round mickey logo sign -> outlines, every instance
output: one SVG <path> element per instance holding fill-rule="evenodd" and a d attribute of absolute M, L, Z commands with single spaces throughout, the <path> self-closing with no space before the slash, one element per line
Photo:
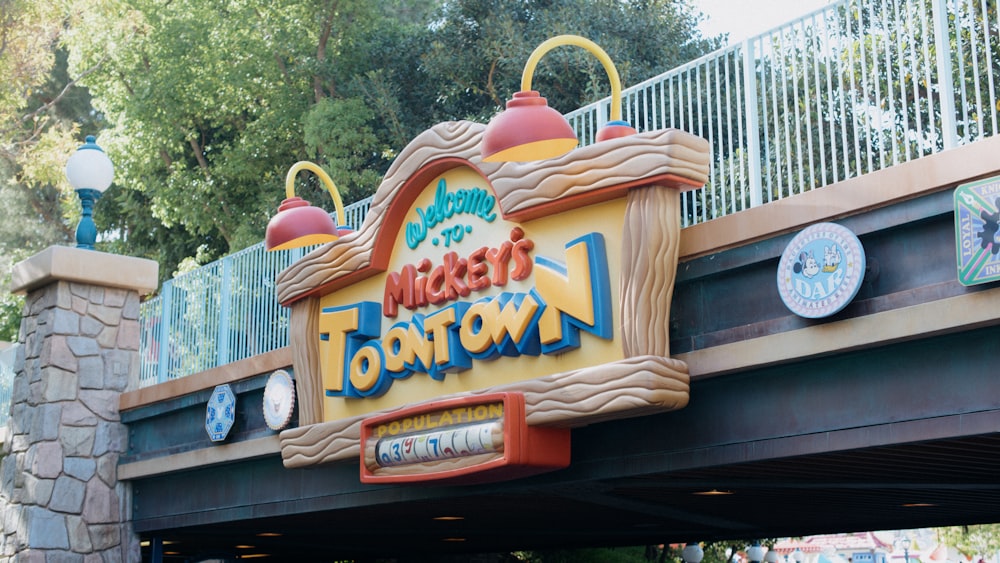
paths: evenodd
<path fill-rule="evenodd" d="M 866 263 L 864 250 L 859 240 L 850 230 L 835 223 L 819 223 L 806 228 L 794 237 L 781 255 L 777 275 L 778 291 L 783 302 L 794 313 L 805 318 L 821 318 L 835 314 L 845 307 L 856 295 L 864 278 Z"/>

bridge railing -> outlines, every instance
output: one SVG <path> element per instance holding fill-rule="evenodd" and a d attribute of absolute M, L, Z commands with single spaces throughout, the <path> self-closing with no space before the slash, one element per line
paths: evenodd
<path fill-rule="evenodd" d="M 269 252 L 259 243 L 165 282 L 156 296 L 143 302 L 140 307 L 140 386 L 146 386 L 178 378 L 276 349 L 288 345 L 289 310 L 279 305 L 275 293 L 276 275 L 311 249 L 297 249 Z M 345 207 L 347 226 L 358 230 L 366 214 L 372 197 Z"/>
<path fill-rule="evenodd" d="M 712 147 L 711 177 L 704 189 L 686 193 L 682 203 L 685 226 L 701 222 L 871 172 L 997 134 L 1000 37 L 995 0 L 844 0 L 813 12 L 780 27 L 735 44 L 624 90 L 624 117 L 641 131 L 677 127 L 709 140 Z M 593 136 L 607 118 L 610 99 L 606 98 L 566 115 L 585 143 L 593 142 Z"/>

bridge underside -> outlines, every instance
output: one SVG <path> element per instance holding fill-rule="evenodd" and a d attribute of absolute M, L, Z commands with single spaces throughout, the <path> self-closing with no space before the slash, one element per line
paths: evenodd
<path fill-rule="evenodd" d="M 716 539 L 784 537 L 820 533 L 920 527 L 1000 521 L 1000 390 L 994 358 L 1000 329 L 991 328 L 800 364 L 701 381 L 693 384 L 691 405 L 681 411 L 635 420 L 604 423 L 573 431 L 573 462 L 569 469 L 529 479 L 486 486 L 361 486 L 356 463 L 301 470 L 286 470 L 275 457 L 137 481 L 135 524 L 144 537 L 176 541 L 166 551 L 234 552 L 233 545 L 254 545 L 257 551 L 279 554 L 268 560 L 317 561 L 333 557 L 396 556 L 596 545 L 634 545 Z M 462 520 L 434 520 L 458 515 Z"/>
<path fill-rule="evenodd" d="M 288 470 L 274 454 L 226 464 L 134 478 L 133 523 L 143 538 L 167 541 L 164 550 L 187 558 L 197 554 L 270 553 L 269 561 L 320 561 L 340 558 L 419 557 L 432 554 L 797 536 L 808 534 L 1000 522 L 1000 290 L 995 284 L 966 288 L 957 283 L 951 191 L 942 191 L 838 220 L 859 235 L 869 259 L 869 272 L 855 302 L 833 317 L 814 321 L 793 316 L 780 302 L 774 283 L 778 257 L 794 231 L 683 262 L 676 289 L 671 325 L 672 353 L 692 366 L 691 402 L 682 410 L 648 417 L 601 423 L 572 431 L 572 465 L 565 470 L 505 483 L 473 486 L 406 485 L 362 486 L 356 462 Z M 204 402 L 194 396 L 130 412 L 130 463 L 212 446 L 203 435 Z M 235 440 L 264 436 L 261 419 L 246 407 Z M 243 385 L 240 400 L 258 406 L 264 373 Z"/>

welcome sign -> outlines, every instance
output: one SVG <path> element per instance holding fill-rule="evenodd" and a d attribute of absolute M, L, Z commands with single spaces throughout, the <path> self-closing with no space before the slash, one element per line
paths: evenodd
<path fill-rule="evenodd" d="M 286 466 L 297 467 L 363 455 L 362 442 L 371 453 L 366 479 L 379 479 L 381 462 L 394 480 L 465 477 L 485 468 L 430 445 L 457 436 L 486 443 L 470 449 L 489 456 L 492 469 L 507 463 L 499 478 L 525 472 L 520 460 L 532 460 L 531 447 L 500 428 L 566 428 L 598 421 L 678 408 L 687 402 L 687 366 L 669 358 L 667 328 L 679 229 L 678 191 L 702 185 L 707 174 L 708 143 L 679 131 L 646 133 L 578 149 L 563 157 L 536 163 L 484 163 L 477 153 L 483 125 L 455 121 L 439 125 L 417 138 L 401 153 L 381 184 L 363 228 L 306 256 L 278 277 L 279 300 L 292 308 L 292 343 L 302 426 L 282 432 L 282 453 Z M 475 438 L 465 427 L 430 434 L 414 426 L 421 416 L 396 418 L 395 412 L 448 413 L 436 404 L 485 393 L 499 393 L 518 406 L 496 421 L 469 421 L 493 433 Z M 412 424 L 408 433 L 377 436 L 367 429 L 375 418 L 382 429 Z M 574 382 L 587 386 L 587 396 L 569 397 L 564 390 Z M 420 453 L 399 451 L 400 460 L 392 460 L 390 453 L 409 444 L 424 448 Z M 568 462 L 568 440 L 565 459 L 541 463 L 545 470 Z M 498 463 L 506 450 L 523 453 Z M 373 436 L 383 445 L 366 443 Z"/>
<path fill-rule="evenodd" d="M 458 167 L 433 180 L 411 209 L 397 239 L 387 272 L 350 290 L 330 294 L 320 299 L 319 332 L 325 420 L 356 410 L 340 398 L 375 399 L 389 394 L 406 396 L 390 401 L 396 405 L 417 396 L 424 398 L 547 374 L 556 369 L 555 362 L 538 362 L 539 357 L 561 355 L 559 366 L 582 367 L 590 358 L 574 361 L 574 352 L 591 335 L 589 346 L 600 346 L 603 357 L 622 357 L 614 342 L 610 277 L 618 278 L 618 263 L 608 264 L 607 240 L 620 245 L 622 211 L 607 203 L 584 213 L 591 218 L 576 226 L 555 221 L 538 221 L 527 227 L 501 219 L 493 195 L 484 195 L 485 180 L 468 167 Z M 463 193 L 478 204 L 478 212 L 466 213 L 452 202 Z"/>

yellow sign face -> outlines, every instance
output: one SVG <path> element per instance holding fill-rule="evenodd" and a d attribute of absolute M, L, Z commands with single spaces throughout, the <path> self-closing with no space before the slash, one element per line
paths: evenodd
<path fill-rule="evenodd" d="M 320 298 L 319 341 L 324 420 L 336 420 L 445 396 L 493 387 L 617 360 L 623 357 L 618 328 L 620 252 L 626 202 L 621 198 L 522 223 L 504 220 L 489 182 L 470 166 L 456 166 L 427 183 L 404 215 L 386 271 Z"/>

